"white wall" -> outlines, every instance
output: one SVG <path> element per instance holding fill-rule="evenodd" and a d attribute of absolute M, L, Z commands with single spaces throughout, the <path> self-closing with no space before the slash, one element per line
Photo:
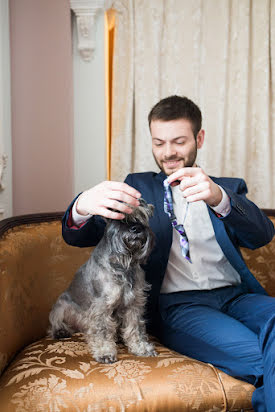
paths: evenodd
<path fill-rule="evenodd" d="M 96 46 L 91 61 L 84 61 L 77 49 L 77 38 L 76 19 L 74 15 L 72 19 L 73 25 L 73 61 L 74 95 L 74 193 L 75 195 L 82 191 L 91 187 L 106 179 L 107 174 L 106 157 L 106 113 L 105 90 L 105 64 L 104 43 L 105 25 L 104 12 L 100 11 L 97 15 L 95 20 L 96 30 Z"/>

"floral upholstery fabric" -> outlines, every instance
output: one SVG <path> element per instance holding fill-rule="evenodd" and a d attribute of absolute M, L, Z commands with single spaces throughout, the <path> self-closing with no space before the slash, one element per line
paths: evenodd
<path fill-rule="evenodd" d="M 227 411 L 252 410 L 251 397 L 254 387 L 248 384 L 232 378 L 214 367 L 178 354 L 157 343 L 159 356 L 155 358 L 141 358 L 128 354 L 124 347 L 120 347 L 118 362 L 111 365 L 103 365 L 96 363 L 88 352 L 83 336 L 79 334 L 63 341 L 55 341 L 45 337 L 50 309 L 57 297 L 68 285 L 78 267 L 88 259 L 92 248 L 77 248 L 69 246 L 62 239 L 60 221 L 23 225 L 7 230 L 0 240 L 0 371 L 6 368 L 0 379 L 0 410 L 5 412 L 44 411 L 146 411 Z M 255 251 L 241 250 L 250 269 L 270 294 L 275 297 L 275 238 L 271 243 Z"/>
<path fill-rule="evenodd" d="M 118 362 L 106 365 L 95 362 L 89 353 L 86 345 L 81 334 L 77 334 L 61 342 L 50 339 L 43 339 L 27 347 L 15 360 L 4 374 L 2 378 L 0 393 L 0 404 L 5 412 L 66 411 L 64 410 L 85 412 L 96 411 L 154 411 L 158 412 L 179 411 L 200 411 L 204 412 L 225 411 L 252 410 L 250 401 L 254 386 L 236 380 L 217 370 L 212 366 L 189 358 L 167 349 L 161 345 L 157 344 L 158 357 L 146 358 L 138 357 L 128 354 L 125 347 L 121 346 L 119 351 Z"/>

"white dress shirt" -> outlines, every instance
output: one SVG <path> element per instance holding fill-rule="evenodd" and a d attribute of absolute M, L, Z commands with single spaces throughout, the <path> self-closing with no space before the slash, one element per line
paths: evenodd
<path fill-rule="evenodd" d="M 90 214 L 86 215 L 82 215 L 78 213 L 76 208 L 78 200 L 78 198 L 77 198 L 73 205 L 72 212 L 72 218 L 73 224 L 77 225 L 75 226 L 80 226 L 80 225 L 88 220 L 92 215 Z"/>

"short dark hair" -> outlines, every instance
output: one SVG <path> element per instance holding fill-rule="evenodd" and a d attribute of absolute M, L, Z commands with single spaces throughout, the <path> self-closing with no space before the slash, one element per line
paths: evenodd
<path fill-rule="evenodd" d="M 158 102 L 151 110 L 148 116 L 149 128 L 153 120 L 158 120 L 167 121 L 181 119 L 186 119 L 190 121 L 192 125 L 192 129 L 196 139 L 196 137 L 201 128 L 202 122 L 202 117 L 201 112 L 198 106 L 192 101 L 186 97 L 176 96 L 178 95 L 174 95 L 163 99 Z"/>

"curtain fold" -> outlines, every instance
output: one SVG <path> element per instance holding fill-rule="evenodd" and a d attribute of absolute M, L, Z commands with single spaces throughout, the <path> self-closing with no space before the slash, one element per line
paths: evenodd
<path fill-rule="evenodd" d="M 113 5 L 117 12 L 114 57 L 112 125 L 111 180 L 123 180 L 129 172 L 157 171 L 151 152 L 151 140 L 147 122 L 147 116 L 152 106 L 160 99 L 173 94 L 186 95 L 201 107 L 206 135 L 204 147 L 199 151 L 198 162 L 208 175 L 242 177 L 248 182 L 249 197 L 261 207 L 275 208 L 275 135 L 274 86 L 275 0 L 174 0 L 114 0 Z"/>

